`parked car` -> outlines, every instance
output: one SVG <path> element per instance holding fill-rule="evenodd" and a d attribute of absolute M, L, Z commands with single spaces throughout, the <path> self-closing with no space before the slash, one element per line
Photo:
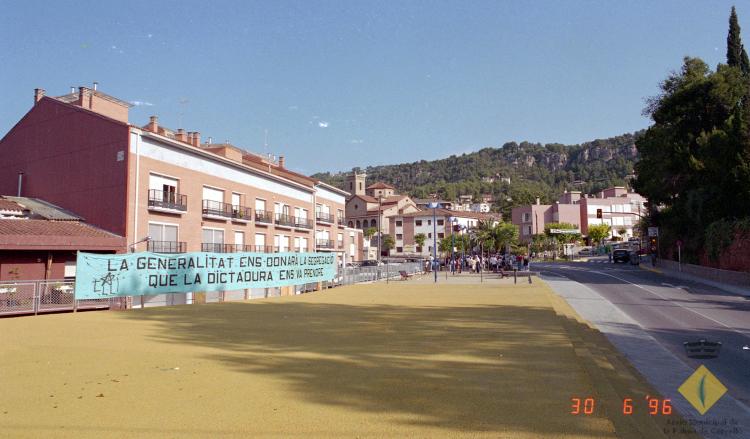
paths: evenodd
<path fill-rule="evenodd" d="M 364 260 L 361 265 L 362 267 L 379 266 L 384 266 L 385 264 L 376 260 Z"/>
<path fill-rule="evenodd" d="M 581 256 L 589 256 L 593 254 L 593 250 L 590 248 L 582 248 L 582 249 L 578 251 L 578 255 Z"/>
<path fill-rule="evenodd" d="M 613 251 L 612 255 L 612 259 L 613 263 L 622 262 L 626 263 L 630 261 L 630 251 L 626 249 L 617 249 Z"/>

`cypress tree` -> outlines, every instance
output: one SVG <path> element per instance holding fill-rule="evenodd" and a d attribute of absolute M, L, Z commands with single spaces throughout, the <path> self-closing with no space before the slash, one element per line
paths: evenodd
<path fill-rule="evenodd" d="M 746 75 L 750 74 L 750 61 L 742 43 L 740 34 L 741 30 L 738 21 L 734 5 L 731 10 L 729 21 L 729 30 L 727 38 L 727 64 L 731 66 L 739 67 L 743 73 Z"/>

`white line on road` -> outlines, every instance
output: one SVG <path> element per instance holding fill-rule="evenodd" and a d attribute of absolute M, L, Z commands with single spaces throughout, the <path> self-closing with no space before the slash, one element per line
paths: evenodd
<path fill-rule="evenodd" d="M 706 319 L 716 323 L 724 327 L 745 337 L 750 337 L 750 335 L 743 332 L 735 328 L 733 328 L 717 320 L 703 314 L 699 312 L 676 303 L 674 304 L 679 307 L 698 315 Z M 611 277 L 617 279 L 635 286 L 656 296 L 666 301 L 672 301 L 664 296 L 643 286 L 619 277 L 610 274 L 597 271 L 590 271 L 591 273 L 595 273 Z"/>
<path fill-rule="evenodd" d="M 670 287 L 674 287 L 675 286 L 669 283 L 661 283 L 661 285 Z"/>

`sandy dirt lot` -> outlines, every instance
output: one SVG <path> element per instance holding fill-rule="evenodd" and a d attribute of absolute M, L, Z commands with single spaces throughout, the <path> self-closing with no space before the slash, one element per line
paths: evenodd
<path fill-rule="evenodd" d="M 559 438 L 660 437 L 665 420 L 641 415 L 619 416 L 622 395 L 644 395 L 651 391 L 596 331 L 592 330 L 542 283 L 528 284 L 457 282 L 436 286 L 422 280 L 342 287 L 300 296 L 227 303 L 0 319 L 0 437 L 68 437 L 72 438 L 147 437 L 460 437 Z M 596 396 L 596 412 L 590 416 L 571 416 L 571 396 Z"/>

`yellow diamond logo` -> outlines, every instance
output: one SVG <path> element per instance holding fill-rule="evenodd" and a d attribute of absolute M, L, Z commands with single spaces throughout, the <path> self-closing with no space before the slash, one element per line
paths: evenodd
<path fill-rule="evenodd" d="M 726 393 L 727 389 L 705 366 L 702 365 L 677 389 L 693 406 L 702 416 Z"/>

